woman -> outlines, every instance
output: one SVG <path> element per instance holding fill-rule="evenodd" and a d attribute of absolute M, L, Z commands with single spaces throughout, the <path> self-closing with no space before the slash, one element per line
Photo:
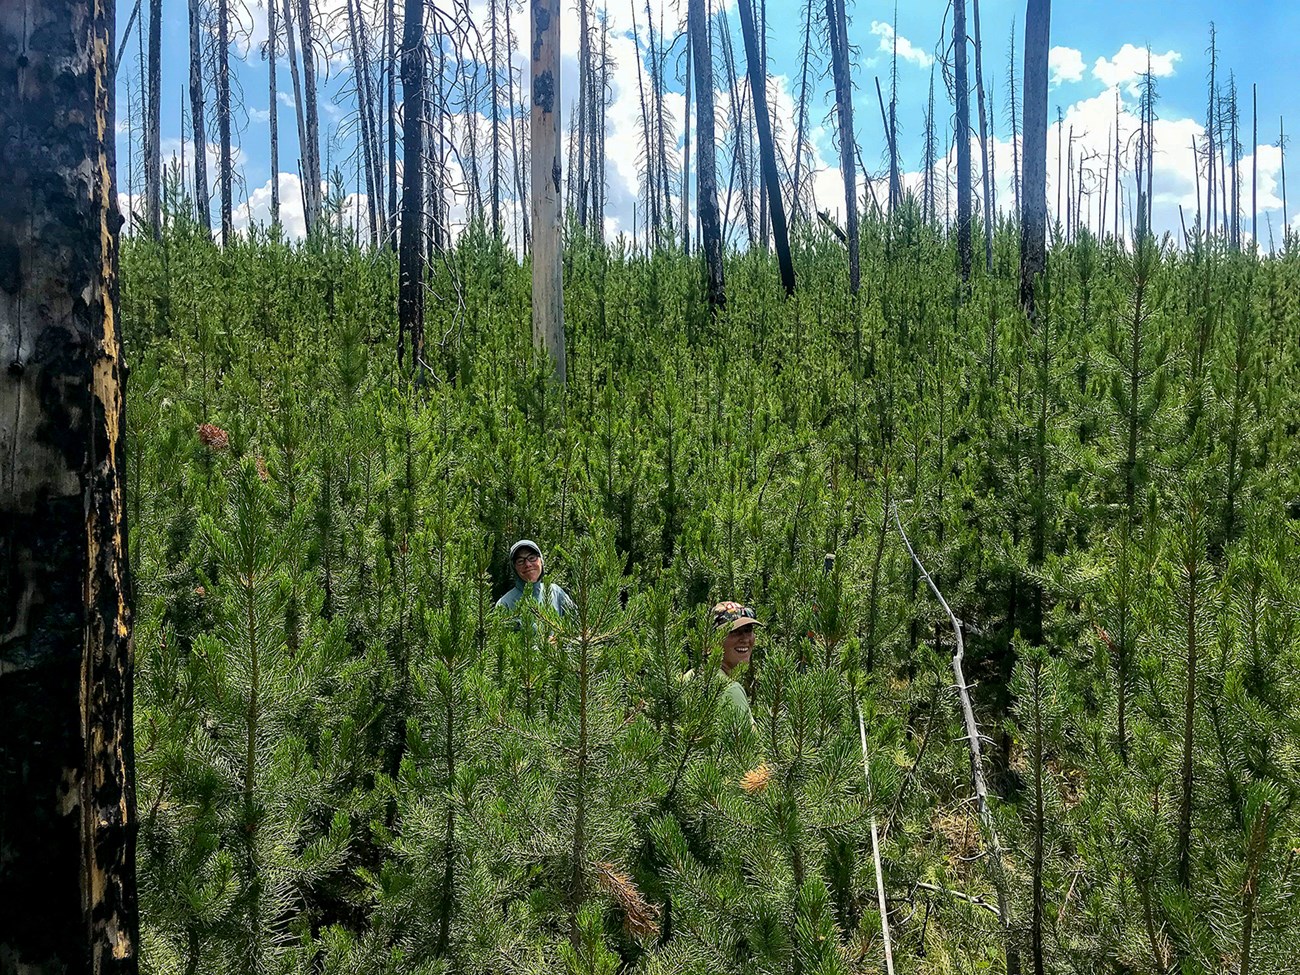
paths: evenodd
<path fill-rule="evenodd" d="M 755 643 L 755 627 L 762 625 L 755 617 L 755 610 L 735 601 L 724 601 L 713 606 L 712 611 L 714 629 L 724 629 L 721 668 L 727 679 L 724 691 L 725 698 L 733 713 L 753 724 L 751 709 L 743 686 L 731 676 L 734 669 L 741 665 L 750 663 Z"/>
<path fill-rule="evenodd" d="M 525 612 L 530 601 L 547 607 L 563 618 L 575 605 L 566 592 L 557 584 L 542 581 L 545 570 L 544 558 L 539 546 L 530 539 L 520 539 L 511 546 L 509 557 L 515 580 L 514 586 L 496 602 L 496 608 L 508 611 L 517 615 Z"/>

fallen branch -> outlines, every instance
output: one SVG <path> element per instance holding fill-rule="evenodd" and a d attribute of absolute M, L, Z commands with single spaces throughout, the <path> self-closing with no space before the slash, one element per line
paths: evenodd
<path fill-rule="evenodd" d="M 880 851 L 876 817 L 873 812 L 870 820 L 873 859 L 874 861 L 878 900 L 884 946 L 887 975 L 894 975 L 891 941 Z M 859 724 L 864 774 L 870 792 L 867 744 L 865 725 L 859 704 Z"/>
<path fill-rule="evenodd" d="M 961 703 L 970 755 L 978 817 L 985 834 L 989 849 L 989 866 L 992 882 L 997 892 L 998 901 L 997 912 L 1011 953 L 1011 917 L 1002 849 L 987 797 L 987 790 L 983 772 L 979 730 L 975 718 L 963 669 L 964 645 L 961 623 L 913 549 L 902 526 L 896 503 L 893 512 L 896 527 L 912 560 L 947 615 L 953 628 L 955 643 L 952 666 Z"/>
<path fill-rule="evenodd" d="M 998 906 L 991 903 L 980 897 L 966 894 L 962 892 L 923 882 L 917 882 L 915 886 L 920 889 L 944 894 L 964 901 L 987 910 L 996 916 L 1002 918 Z"/>

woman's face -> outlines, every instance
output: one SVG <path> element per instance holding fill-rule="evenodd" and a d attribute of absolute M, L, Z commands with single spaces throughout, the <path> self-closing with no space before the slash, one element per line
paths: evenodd
<path fill-rule="evenodd" d="M 731 631 L 724 637 L 722 667 L 725 673 L 730 674 L 734 667 L 740 664 L 750 662 L 755 641 L 755 624 L 747 624 Z"/>
<path fill-rule="evenodd" d="M 523 550 L 516 555 L 513 564 L 516 572 L 522 581 L 526 583 L 534 583 L 540 578 L 542 571 L 541 557 L 538 553 L 527 550 Z"/>

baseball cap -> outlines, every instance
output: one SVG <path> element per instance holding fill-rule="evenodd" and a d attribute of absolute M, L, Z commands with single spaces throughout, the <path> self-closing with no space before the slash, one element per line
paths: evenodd
<path fill-rule="evenodd" d="M 530 550 L 540 556 L 541 550 L 537 543 L 529 539 L 520 539 L 510 547 L 508 560 L 512 562 L 521 550 Z"/>
<path fill-rule="evenodd" d="M 757 618 L 753 608 L 734 601 L 724 601 L 716 604 L 712 607 L 712 615 L 715 628 L 724 628 L 727 633 L 746 625 L 763 625 Z"/>

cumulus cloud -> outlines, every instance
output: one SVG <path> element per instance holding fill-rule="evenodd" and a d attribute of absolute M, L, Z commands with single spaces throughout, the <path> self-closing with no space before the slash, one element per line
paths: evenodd
<path fill-rule="evenodd" d="M 1161 55 L 1126 42 L 1112 58 L 1099 57 L 1093 65 L 1092 76 L 1108 88 L 1123 87 L 1131 96 L 1137 93 L 1139 80 L 1146 74 L 1149 54 L 1151 75 L 1156 78 L 1174 75 L 1176 63 L 1181 60 L 1181 54 L 1173 49 Z"/>
<path fill-rule="evenodd" d="M 873 20 L 871 26 L 872 35 L 880 37 L 878 51 L 893 55 L 896 43 L 898 59 L 911 62 L 922 68 L 928 68 L 933 62 L 933 57 L 923 50 L 917 47 L 906 37 L 896 34 L 892 24 Z"/>
<path fill-rule="evenodd" d="M 1079 50 L 1063 46 L 1055 46 L 1049 52 L 1048 62 L 1050 73 L 1051 84 L 1057 86 L 1066 82 L 1077 82 L 1082 80 L 1086 68 Z"/>

